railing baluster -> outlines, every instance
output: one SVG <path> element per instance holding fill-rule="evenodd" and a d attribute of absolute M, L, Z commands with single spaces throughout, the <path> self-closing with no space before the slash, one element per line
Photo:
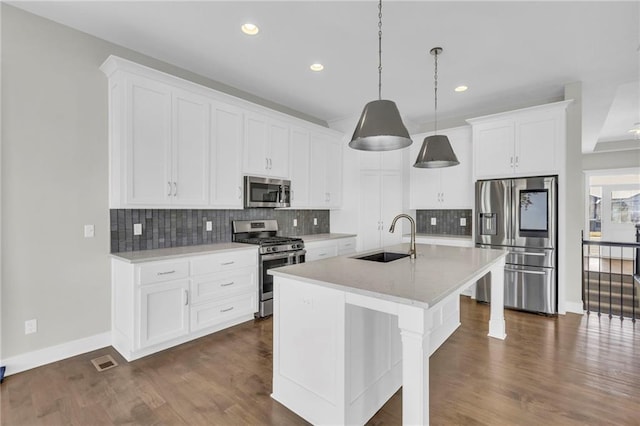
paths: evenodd
<path fill-rule="evenodd" d="M 624 318 L 624 284 L 623 279 L 624 281 L 623 266 L 623 252 L 624 248 L 620 246 L 620 319 L 623 320 Z"/>
<path fill-rule="evenodd" d="M 592 280 L 595 287 L 595 277 L 597 273 L 597 302 L 594 298 L 593 306 L 597 305 L 598 316 L 602 315 L 603 303 L 602 298 L 606 296 L 603 292 L 603 286 L 609 285 L 608 294 L 609 300 L 608 313 L 610 320 L 615 314 L 614 305 L 617 304 L 613 289 L 613 284 L 620 285 L 619 304 L 619 315 L 622 322 L 626 316 L 634 322 L 640 317 L 640 313 L 636 314 L 640 309 L 636 309 L 636 304 L 640 302 L 640 291 L 636 288 L 640 283 L 640 274 L 636 274 L 640 264 L 640 241 L 630 243 L 603 241 L 592 241 L 582 239 L 582 284 L 583 306 L 587 314 L 591 313 L 592 304 L 591 297 Z M 629 260 L 624 258 L 626 249 L 631 250 L 632 255 Z M 597 270 L 592 268 L 592 261 L 598 261 Z M 605 248 L 608 248 L 606 260 L 602 257 Z M 612 276 L 619 270 L 619 281 Z M 620 262 L 619 268 L 615 268 L 614 264 L 615 260 Z M 618 247 L 620 251 L 616 257 L 614 247 Z M 626 288 L 631 285 L 630 295 L 628 296 Z M 625 274 L 626 265 L 631 269 Z M 631 284 L 625 281 L 631 279 Z M 631 309 L 629 309 L 628 303 L 631 303 Z M 608 274 L 608 278 L 603 274 Z"/>

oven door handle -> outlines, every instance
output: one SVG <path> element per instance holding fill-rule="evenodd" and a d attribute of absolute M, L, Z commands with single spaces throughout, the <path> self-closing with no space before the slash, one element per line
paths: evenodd
<path fill-rule="evenodd" d="M 504 269 L 505 271 L 519 273 L 537 275 L 546 275 L 546 272 L 542 271 L 538 271 L 525 269 L 514 269 L 505 267 Z"/>
<path fill-rule="evenodd" d="M 297 257 L 301 255 L 303 255 L 307 252 L 304 250 L 297 250 L 299 251 L 291 252 L 287 252 L 279 254 L 270 254 L 262 255 L 261 260 L 265 261 L 281 259 L 289 257 Z"/>

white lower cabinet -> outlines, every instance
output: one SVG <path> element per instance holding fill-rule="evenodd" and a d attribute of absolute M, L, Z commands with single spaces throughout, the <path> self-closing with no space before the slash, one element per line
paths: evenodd
<path fill-rule="evenodd" d="M 139 291 L 140 309 L 140 348 L 144 348 L 186 335 L 189 331 L 189 309 L 188 298 L 189 280 L 181 280 L 142 286 Z"/>
<path fill-rule="evenodd" d="M 130 361 L 251 319 L 257 310 L 257 248 L 251 248 L 204 255 L 196 255 L 173 260 L 132 263 L 116 258 L 112 258 L 112 344 L 126 359 Z"/>
<path fill-rule="evenodd" d="M 356 250 L 356 241 L 355 237 L 347 237 L 343 238 L 334 238 L 326 240 L 307 242 L 305 242 L 306 255 L 305 256 L 305 262 L 309 262 L 332 257 L 353 254 Z"/>

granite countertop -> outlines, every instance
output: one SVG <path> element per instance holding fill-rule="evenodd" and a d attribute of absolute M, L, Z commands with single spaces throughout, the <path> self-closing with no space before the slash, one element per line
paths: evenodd
<path fill-rule="evenodd" d="M 113 253 L 109 255 L 113 258 L 131 263 L 136 263 L 154 261 L 167 260 L 175 258 L 186 257 L 190 256 L 212 254 L 231 251 L 253 249 L 257 251 L 258 246 L 256 245 L 237 243 L 220 243 L 216 244 L 197 245 L 178 247 L 155 249 L 127 252 Z"/>
<path fill-rule="evenodd" d="M 414 261 L 407 257 L 386 263 L 355 259 L 368 253 L 360 253 L 356 255 L 335 257 L 312 262 L 272 269 L 267 273 L 276 276 L 294 279 L 341 290 L 405 304 L 420 306 L 426 308 L 439 302 L 458 288 L 469 281 L 481 271 L 487 271 L 508 253 L 502 250 L 417 244 L 417 257 Z M 384 248 L 386 252 L 408 253 L 409 243 Z M 376 250 L 369 253 L 380 252 Z"/>
<path fill-rule="evenodd" d="M 335 239 L 355 237 L 358 235 L 356 234 L 332 233 L 324 233 L 322 234 L 313 234 L 297 236 L 298 238 L 302 238 L 305 243 L 310 242 L 321 241 Z"/>

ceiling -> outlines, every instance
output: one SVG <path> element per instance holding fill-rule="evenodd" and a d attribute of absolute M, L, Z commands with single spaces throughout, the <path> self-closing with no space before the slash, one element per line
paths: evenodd
<path fill-rule="evenodd" d="M 464 124 L 464 119 L 563 99 L 565 84 L 581 81 L 583 93 L 583 151 L 638 148 L 640 143 L 628 132 L 640 118 L 639 50 L 640 46 L 640 9 L 638 1 L 574 1 L 566 2 L 402 1 L 386 0 L 383 4 L 382 98 L 395 100 L 411 132 L 430 130 L 434 119 L 433 56 L 428 54 L 431 47 L 442 46 L 445 50 L 438 60 L 438 126 Z M 377 1 L 222 1 L 10 2 L 15 6 L 317 118 L 341 130 L 350 131 L 366 102 L 377 98 L 378 81 Z M 252 38 L 240 32 L 240 25 L 248 21 L 258 24 L 260 33 Z M 325 65 L 324 71 L 314 74 L 308 66 L 317 61 Z M 452 89 L 462 83 L 470 89 L 458 94 Z"/>

